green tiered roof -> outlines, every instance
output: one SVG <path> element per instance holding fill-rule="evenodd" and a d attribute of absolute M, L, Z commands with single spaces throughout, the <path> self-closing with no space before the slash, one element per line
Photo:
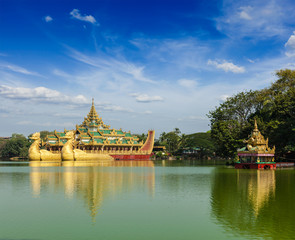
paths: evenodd
<path fill-rule="evenodd" d="M 120 129 L 110 129 L 110 126 L 104 124 L 104 123 L 97 113 L 94 105 L 94 101 L 92 99 L 92 105 L 90 111 L 87 116 L 84 120 L 81 125 L 76 125 L 76 141 L 81 145 L 85 144 L 89 145 L 118 145 L 118 146 L 122 145 L 127 146 L 125 145 L 134 146 L 142 146 L 142 143 L 139 142 L 139 138 L 137 136 L 133 136 L 130 132 L 125 132 Z M 66 129 L 64 132 L 54 132 L 54 135 L 47 135 L 47 145 L 52 145 L 61 144 L 63 145 L 67 140 L 64 138 L 67 131 Z"/>
<path fill-rule="evenodd" d="M 104 139 L 95 139 L 95 142 L 99 144 L 103 144 L 104 143 Z"/>
<path fill-rule="evenodd" d="M 100 130 L 100 132 L 102 132 L 104 134 L 111 134 L 111 130 Z"/>
<path fill-rule="evenodd" d="M 95 136 L 103 136 L 98 132 L 91 132 L 89 133 Z"/>

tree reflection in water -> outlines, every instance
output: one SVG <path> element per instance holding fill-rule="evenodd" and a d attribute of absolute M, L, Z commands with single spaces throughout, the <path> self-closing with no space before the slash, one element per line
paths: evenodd
<path fill-rule="evenodd" d="M 257 237 L 279 239 L 289 239 L 294 237 L 295 231 L 294 227 L 295 219 L 295 193 L 294 189 L 295 177 L 295 170 L 247 170 L 223 169 L 217 168 L 215 172 L 212 189 L 211 202 L 213 217 L 216 218 L 218 224 L 222 225 L 228 231 L 234 231 L 238 234 L 250 237 Z"/>

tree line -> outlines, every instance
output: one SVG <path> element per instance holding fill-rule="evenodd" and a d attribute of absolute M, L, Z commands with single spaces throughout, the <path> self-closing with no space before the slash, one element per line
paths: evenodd
<path fill-rule="evenodd" d="M 243 140 L 247 138 L 253 128 L 255 118 L 257 120 L 258 128 L 264 136 L 269 138 L 269 146 L 276 145 L 276 156 L 283 156 L 286 152 L 295 152 L 295 70 L 285 69 L 276 72 L 277 80 L 268 87 L 261 90 L 240 92 L 228 98 L 208 114 L 211 124 L 211 136 L 216 145 L 216 154 L 223 157 L 234 157 L 238 148 L 243 146 Z"/>
<path fill-rule="evenodd" d="M 182 134 L 179 128 L 175 128 L 174 130 L 167 133 L 162 131 L 159 138 L 155 140 L 155 146 L 165 146 L 168 153 L 175 155 L 183 155 L 183 150 L 190 149 L 197 147 L 199 148 L 198 155 L 199 158 L 206 157 L 211 157 L 215 155 L 215 145 L 212 140 L 211 136 L 210 131 L 206 132 L 202 132 L 191 134 Z"/>

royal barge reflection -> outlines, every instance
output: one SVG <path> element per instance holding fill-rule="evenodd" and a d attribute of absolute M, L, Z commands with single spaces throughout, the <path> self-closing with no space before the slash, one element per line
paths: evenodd
<path fill-rule="evenodd" d="M 146 189 L 149 195 L 153 196 L 155 183 L 154 164 L 150 161 L 119 161 L 115 162 L 106 163 L 82 162 L 62 162 L 58 163 L 34 162 L 30 162 L 31 169 L 30 178 L 32 193 L 36 198 L 42 194 L 42 189 L 46 189 L 46 192 L 54 193 L 63 189 L 66 198 L 78 198 L 83 199 L 87 206 L 93 221 L 95 221 L 95 218 L 104 201 L 111 199 L 116 195 L 123 193 Z M 50 167 L 58 167 L 52 171 Z M 128 167 L 124 171 L 122 167 Z"/>

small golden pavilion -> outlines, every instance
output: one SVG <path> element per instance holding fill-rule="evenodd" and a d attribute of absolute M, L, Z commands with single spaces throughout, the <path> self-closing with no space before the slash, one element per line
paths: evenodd
<path fill-rule="evenodd" d="M 235 168 L 260 169 L 276 169 L 276 163 L 274 162 L 275 146 L 271 149 L 268 145 L 268 137 L 265 141 L 264 137 L 258 129 L 256 119 L 255 119 L 253 132 L 249 135 L 249 139 L 243 142 L 247 144 L 247 146 L 237 150 L 239 161 L 235 164 Z"/>

